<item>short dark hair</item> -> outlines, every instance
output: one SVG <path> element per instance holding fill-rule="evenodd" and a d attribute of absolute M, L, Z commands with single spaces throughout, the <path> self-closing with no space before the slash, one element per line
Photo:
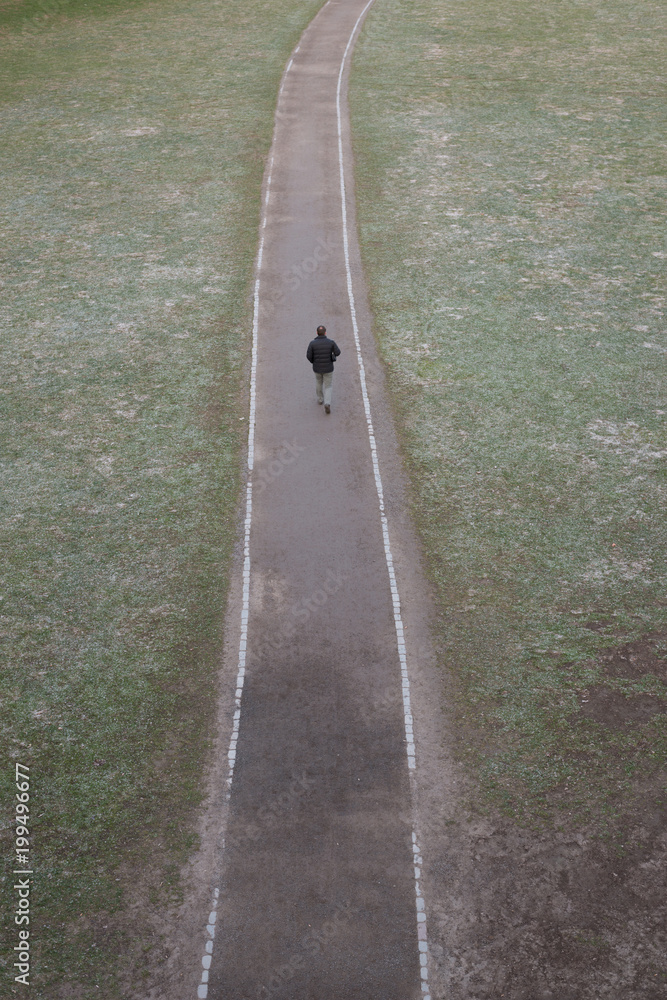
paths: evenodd
<path fill-rule="evenodd" d="M 326 333 L 326 327 L 323 325 L 321 325 L 317 327 L 317 335 L 321 335 Z"/>

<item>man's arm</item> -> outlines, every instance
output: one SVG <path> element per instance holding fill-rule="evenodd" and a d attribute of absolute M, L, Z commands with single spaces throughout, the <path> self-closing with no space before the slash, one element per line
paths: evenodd
<path fill-rule="evenodd" d="M 308 361 L 312 364 L 313 362 L 313 347 L 312 342 L 310 342 L 307 349 L 306 356 Z"/>
<path fill-rule="evenodd" d="M 336 357 L 338 357 L 341 353 L 340 349 L 334 340 L 333 342 L 332 340 L 333 346 L 333 352 Z"/>

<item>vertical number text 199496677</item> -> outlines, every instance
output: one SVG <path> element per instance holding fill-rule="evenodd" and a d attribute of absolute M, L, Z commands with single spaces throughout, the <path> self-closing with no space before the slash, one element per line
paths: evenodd
<path fill-rule="evenodd" d="M 30 858 L 30 832 L 29 828 L 30 810 L 30 787 L 29 766 L 17 763 L 15 769 L 16 800 L 15 811 L 15 866 L 13 874 L 17 877 L 13 888 L 17 894 L 14 922 L 18 930 L 18 940 L 14 948 L 17 960 L 13 964 L 18 973 L 15 977 L 15 982 L 28 986 L 30 973 L 30 889 L 32 872 Z"/>

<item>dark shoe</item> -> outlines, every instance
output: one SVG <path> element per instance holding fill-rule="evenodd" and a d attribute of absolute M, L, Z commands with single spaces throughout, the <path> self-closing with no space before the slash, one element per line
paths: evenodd
<path fill-rule="evenodd" d="M 330 412 L 330 406 L 329 404 L 325 404 L 325 411 L 328 415 Z"/>

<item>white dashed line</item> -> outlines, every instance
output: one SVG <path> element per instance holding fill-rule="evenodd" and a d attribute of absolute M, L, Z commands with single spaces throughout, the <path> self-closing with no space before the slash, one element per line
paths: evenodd
<path fill-rule="evenodd" d="M 410 697 L 410 688 L 399 593 L 394 570 L 389 536 L 388 523 L 384 506 L 384 494 L 365 376 L 365 370 L 359 337 L 349 255 L 349 247 L 342 134 L 341 93 L 342 79 L 347 56 L 361 21 L 374 0 L 369 0 L 359 16 L 351 33 L 341 62 L 338 79 L 336 100 L 343 241 L 349 303 L 358 363 L 360 381 L 369 438 L 374 476 L 378 498 L 386 561 L 392 598 L 399 659 L 400 663 L 407 757 L 411 780 L 411 789 L 414 795 L 414 775 L 416 760 Z M 415 831 L 412 835 L 415 864 L 415 884 L 418 938 L 423 1000 L 430 1000 L 428 981 L 428 944 L 424 898 L 420 885 L 421 856 Z"/>
<path fill-rule="evenodd" d="M 213 893 L 211 908 L 206 929 L 208 937 L 205 946 L 204 954 L 202 957 L 202 967 L 201 982 L 198 988 L 197 996 L 199 1000 L 203 1000 L 207 997 L 209 972 L 212 958 L 213 944 L 215 933 L 215 925 L 217 917 L 217 908 L 219 896 L 219 890 L 216 888 Z"/>
<path fill-rule="evenodd" d="M 271 154 L 269 166 L 261 227 L 262 233 L 258 250 L 254 294 L 252 349 L 251 358 L 248 445 L 247 463 L 248 477 L 246 488 L 246 505 L 244 527 L 244 556 L 242 576 L 243 583 L 240 633 L 235 696 L 235 710 L 227 756 L 228 764 L 226 799 L 230 799 L 235 765 L 241 713 L 241 702 L 245 676 L 249 613 L 250 587 L 250 537 L 252 514 L 252 473 L 254 465 L 254 451 L 256 408 L 256 387 L 260 290 L 260 274 L 263 256 L 264 238 L 274 159 Z M 206 1000 L 208 993 L 208 981 L 214 943 L 219 888 L 214 888 L 212 907 L 206 929 L 208 935 L 202 960 L 201 980 L 197 993 L 198 1000 Z M 224 852 L 224 837 L 221 845 Z"/>

